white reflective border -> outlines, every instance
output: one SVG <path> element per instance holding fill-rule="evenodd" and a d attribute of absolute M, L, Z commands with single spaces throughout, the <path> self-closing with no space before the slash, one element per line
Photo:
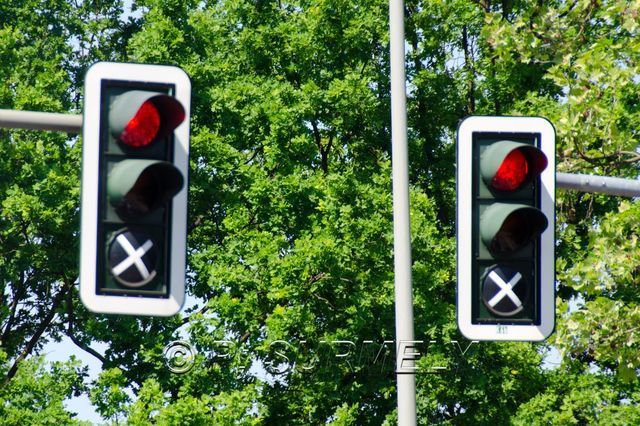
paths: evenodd
<path fill-rule="evenodd" d="M 457 235 L 458 327 L 465 337 L 471 340 L 516 341 L 540 341 L 545 339 L 553 332 L 555 325 L 555 236 L 555 129 L 547 119 L 540 117 L 499 117 L 471 116 L 463 120 L 458 127 L 457 150 Z M 541 236 L 540 254 L 541 258 L 540 272 L 541 288 L 540 300 L 541 306 L 541 325 L 532 325 L 472 324 L 472 291 L 471 266 L 473 257 L 472 245 L 472 138 L 474 132 L 517 133 L 540 133 L 540 147 L 548 159 L 548 166 L 541 174 L 541 209 L 547 218 L 551 218 L 549 225 Z"/>
<path fill-rule="evenodd" d="M 184 303 L 185 285 L 188 167 L 191 83 L 187 74 L 181 68 L 170 66 L 123 63 L 99 62 L 90 67 L 85 77 L 85 94 L 84 101 L 81 209 L 80 297 L 85 306 L 93 312 L 138 315 L 170 316 L 178 313 Z M 175 97 L 185 108 L 185 120 L 175 130 L 175 143 L 182 149 L 174 149 L 174 164 L 182 173 L 185 179 L 185 186 L 172 200 L 172 220 L 170 282 L 171 293 L 168 298 L 134 297 L 102 295 L 96 294 L 97 234 L 99 167 L 99 140 L 101 83 L 103 79 L 129 81 L 145 83 L 162 83 L 175 85 Z"/>

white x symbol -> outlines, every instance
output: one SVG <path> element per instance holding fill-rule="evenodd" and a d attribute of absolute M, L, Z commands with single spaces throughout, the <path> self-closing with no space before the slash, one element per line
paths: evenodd
<path fill-rule="evenodd" d="M 489 306 L 493 307 L 501 301 L 505 296 L 509 297 L 516 307 L 520 307 L 522 304 L 521 300 L 518 297 L 513 291 L 513 289 L 523 276 L 518 272 L 514 275 L 508 283 L 505 283 L 503 279 L 494 271 L 489 274 L 488 278 L 492 279 L 495 284 L 500 287 L 500 291 L 490 300 L 488 302 Z"/>
<path fill-rule="evenodd" d="M 142 256 L 150 249 L 154 246 L 152 240 L 147 240 L 144 244 L 137 249 L 133 247 L 128 239 L 122 234 L 121 234 L 115 239 L 129 256 L 112 269 L 112 271 L 117 277 L 133 264 L 135 264 L 144 281 L 149 278 L 150 274 L 146 266 L 142 260 Z"/>

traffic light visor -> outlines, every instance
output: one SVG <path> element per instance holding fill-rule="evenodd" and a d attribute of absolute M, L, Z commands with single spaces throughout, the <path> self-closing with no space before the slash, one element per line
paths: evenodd
<path fill-rule="evenodd" d="M 484 244 L 492 253 L 503 256 L 507 256 L 520 250 L 537 237 L 548 227 L 547 217 L 537 208 L 521 204 L 495 203 L 488 207 L 482 214 L 480 219 L 481 237 Z"/>
<path fill-rule="evenodd" d="M 184 184 L 184 179 L 181 173 L 173 164 L 164 161 L 135 159 L 129 159 L 118 162 L 110 172 L 107 182 L 107 191 L 109 200 L 121 217 L 139 217 L 147 214 L 167 203 L 181 190 Z"/>
<path fill-rule="evenodd" d="M 137 90 L 130 90 L 116 97 L 109 111 L 109 126 L 111 134 L 123 144 L 135 148 L 146 147 L 159 138 L 164 137 L 174 130 L 185 118 L 185 110 L 181 103 L 173 97 L 161 93 Z"/>
<path fill-rule="evenodd" d="M 547 166 L 547 158 L 541 150 L 531 145 L 510 141 L 500 141 L 492 144 L 481 154 L 480 168 L 483 180 L 488 187 L 500 192 L 514 192 L 537 177 Z"/>

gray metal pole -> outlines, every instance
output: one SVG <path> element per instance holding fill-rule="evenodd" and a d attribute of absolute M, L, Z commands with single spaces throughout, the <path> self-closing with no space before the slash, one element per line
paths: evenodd
<path fill-rule="evenodd" d="M 414 323 L 413 312 L 409 200 L 406 101 L 406 87 L 404 37 L 404 0 L 389 0 L 390 47 L 392 148 L 392 167 L 394 234 L 394 271 L 395 293 L 396 350 L 398 422 L 400 426 L 416 426 L 416 400 L 415 377 L 412 370 L 415 362 L 409 357 L 405 357 L 403 353 L 414 339 Z M 410 370 L 409 374 L 399 372 L 406 369 Z"/>
<path fill-rule="evenodd" d="M 562 173 L 556 173 L 556 188 L 561 189 L 574 190 L 593 193 L 602 193 L 627 197 L 640 197 L 640 180 L 628 179 L 615 177 Z"/>
<path fill-rule="evenodd" d="M 71 133 L 80 133 L 82 130 L 83 116 L 70 114 L 12 110 L 0 109 L 0 127 L 40 130 L 59 131 Z"/>

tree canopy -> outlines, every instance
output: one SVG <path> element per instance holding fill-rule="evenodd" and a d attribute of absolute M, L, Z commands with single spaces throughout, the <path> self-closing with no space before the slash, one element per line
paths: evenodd
<path fill-rule="evenodd" d="M 83 424 L 63 401 L 85 394 L 107 424 L 313 424 L 364 425 L 395 424 L 393 244 L 391 174 L 388 3 L 376 0 L 212 1 L 146 0 L 132 3 L 70 0 L 0 1 L 0 108 L 74 113 L 82 112 L 84 73 L 93 62 L 104 60 L 180 65 L 192 78 L 187 290 L 191 301 L 180 315 L 168 319 L 91 314 L 78 298 L 81 137 L 61 133 L 0 129 L 0 375 L 0 424 Z M 455 313 L 455 134 L 458 121 L 468 115 L 533 115 L 546 117 L 555 125 L 557 171 L 638 178 L 640 108 L 640 4 L 636 1 L 409 0 L 405 1 L 415 335 L 422 345 L 417 380 L 419 424 L 631 424 L 639 422 L 640 314 L 638 201 L 609 196 L 558 191 L 556 210 L 557 331 L 545 344 L 469 342 L 457 332 Z M 100 361 L 103 371 L 94 379 L 78 359 L 52 363 L 43 358 L 43 345 L 65 338 Z M 192 368 L 180 375 L 167 366 L 164 348 L 176 340 L 186 340 L 197 352 Z"/>

